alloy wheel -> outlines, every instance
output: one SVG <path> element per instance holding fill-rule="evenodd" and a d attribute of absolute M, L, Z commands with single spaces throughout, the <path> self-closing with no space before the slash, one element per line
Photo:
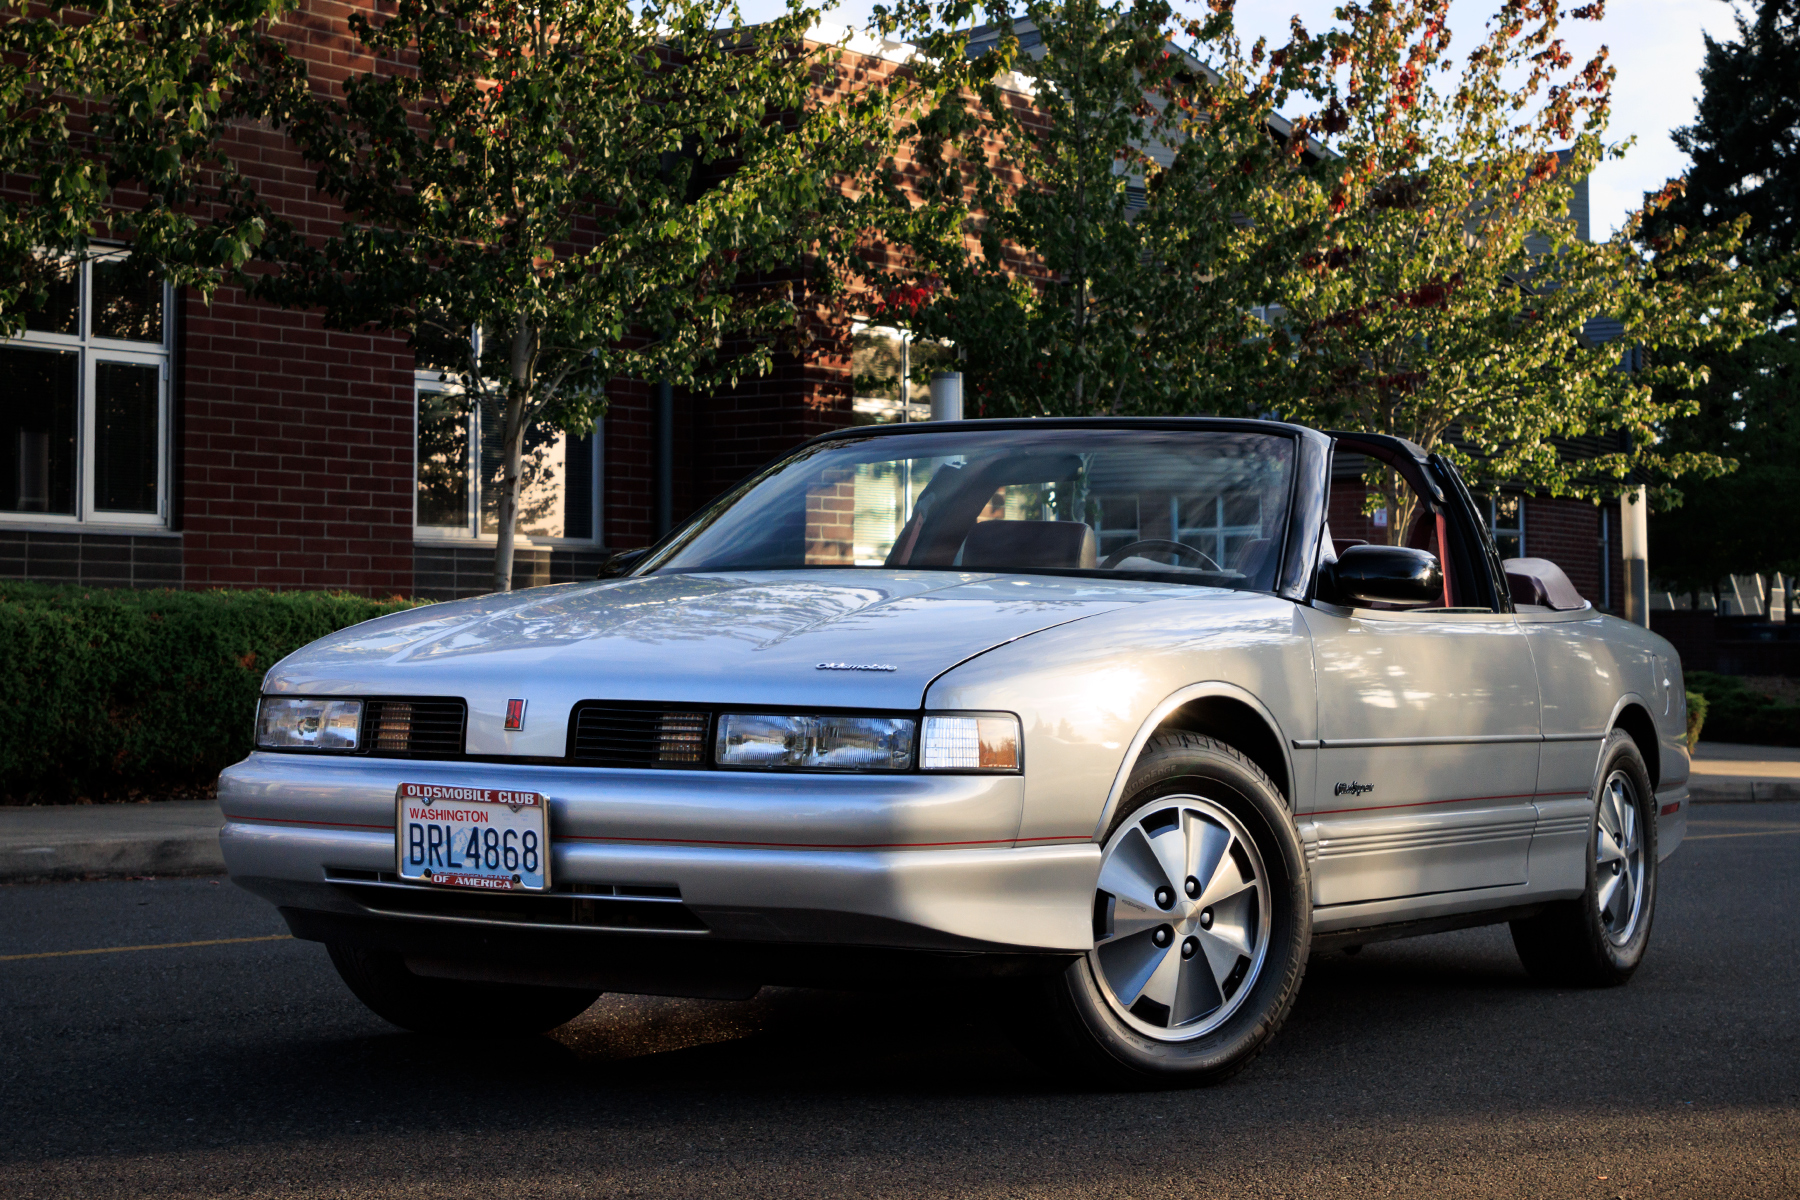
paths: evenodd
<path fill-rule="evenodd" d="M 1624 946 L 1634 934 L 1641 915 L 1644 890 L 1645 852 L 1635 786 L 1624 771 L 1614 771 L 1607 779 L 1599 803 L 1595 841 L 1595 900 L 1602 931 L 1614 946 Z"/>
<path fill-rule="evenodd" d="M 1163 1041 L 1185 1041 L 1209 1033 L 1228 1019 L 1250 992 L 1267 954 L 1270 922 L 1269 882 L 1260 851 L 1240 820 L 1216 800 L 1180 794 L 1152 801 L 1118 828 L 1106 844 L 1094 905 L 1095 945 L 1088 962 L 1114 1012 L 1139 1033 Z"/>

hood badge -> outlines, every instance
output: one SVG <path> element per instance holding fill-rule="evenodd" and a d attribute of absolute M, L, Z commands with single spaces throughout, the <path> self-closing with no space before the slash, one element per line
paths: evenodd
<path fill-rule="evenodd" d="M 877 663 L 820 662 L 815 669 L 825 671 L 897 672 L 897 667 L 893 665 Z"/>
<path fill-rule="evenodd" d="M 521 698 L 514 698 L 507 701 L 504 727 L 506 731 L 521 731 L 524 727 L 526 700 Z"/>

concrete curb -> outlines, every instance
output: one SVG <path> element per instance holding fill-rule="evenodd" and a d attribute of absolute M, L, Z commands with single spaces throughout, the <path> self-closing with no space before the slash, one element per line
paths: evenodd
<path fill-rule="evenodd" d="M 14 809 L 0 808 L 0 884 L 146 875 L 215 875 L 225 870 L 217 835 L 223 820 L 214 801 L 125 805 L 59 806 Z"/>
<path fill-rule="evenodd" d="M 1748 779 L 1734 778 L 1697 782 L 1690 776 L 1689 788 L 1691 804 L 1750 803 L 1800 801 L 1800 781 L 1788 779 Z"/>

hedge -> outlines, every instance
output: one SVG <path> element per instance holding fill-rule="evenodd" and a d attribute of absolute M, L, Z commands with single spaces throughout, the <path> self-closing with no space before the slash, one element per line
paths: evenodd
<path fill-rule="evenodd" d="M 1706 698 L 1704 735 L 1708 741 L 1777 746 L 1800 747 L 1800 705 L 1785 703 L 1748 686 L 1740 677 L 1697 671 L 1686 674 L 1686 685 Z"/>
<path fill-rule="evenodd" d="M 99 589 L 0 582 L 0 803 L 21 803 L 119 799 L 210 787 L 221 769 L 245 756 L 250 748 L 255 704 L 265 671 L 286 654 L 337 629 L 413 606 L 411 601 L 317 592 L 205 591 Z"/>

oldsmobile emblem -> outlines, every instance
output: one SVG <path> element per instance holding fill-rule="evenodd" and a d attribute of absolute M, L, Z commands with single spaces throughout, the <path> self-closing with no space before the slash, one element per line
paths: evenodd
<path fill-rule="evenodd" d="M 863 663 L 823 662 L 816 665 L 816 670 L 830 671 L 897 672 L 897 667 L 893 665 L 876 663 Z"/>
<path fill-rule="evenodd" d="M 1373 785 L 1358 782 L 1354 780 L 1348 783 L 1340 782 L 1335 785 L 1333 794 L 1358 796 L 1373 791 Z"/>

